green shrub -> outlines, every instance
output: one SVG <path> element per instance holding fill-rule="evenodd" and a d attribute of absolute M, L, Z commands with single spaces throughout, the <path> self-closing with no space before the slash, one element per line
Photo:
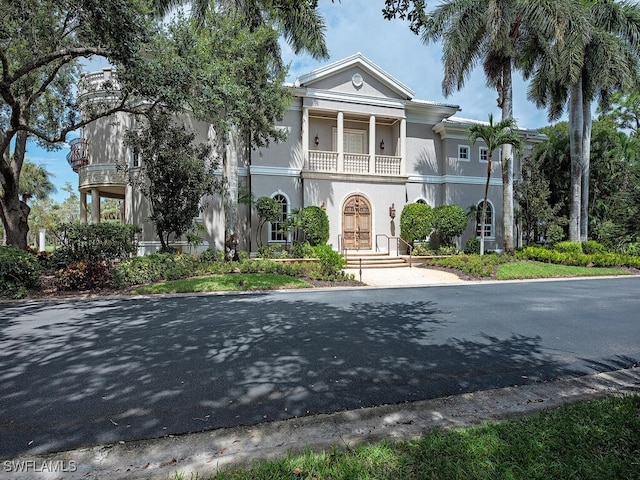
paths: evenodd
<path fill-rule="evenodd" d="M 279 253 L 282 248 L 281 244 L 271 244 L 273 245 L 262 246 L 258 248 L 257 256 L 260 258 L 275 258 L 280 257 Z"/>
<path fill-rule="evenodd" d="M 302 230 L 305 236 L 306 241 L 312 246 L 322 245 L 326 244 L 329 238 L 329 219 L 327 214 L 322 208 L 315 206 L 309 206 L 302 209 L 301 222 Z"/>
<path fill-rule="evenodd" d="M 55 284 L 59 290 L 66 291 L 78 290 L 79 291 L 104 289 L 111 286 L 113 277 L 109 266 L 104 262 L 92 262 L 88 263 L 82 262 L 78 262 L 69 265 L 61 269 L 56 272 Z"/>
<path fill-rule="evenodd" d="M 583 254 L 582 248 L 582 244 L 579 242 L 564 241 L 562 242 L 556 243 L 553 247 L 557 252 L 566 253 L 579 254 Z"/>
<path fill-rule="evenodd" d="M 342 254 L 333 250 L 331 245 L 324 244 L 314 247 L 314 255 L 318 260 L 318 266 L 320 274 L 325 275 L 335 275 L 342 271 L 342 270 L 346 264 L 346 261 Z"/>
<path fill-rule="evenodd" d="M 438 250 L 438 255 L 455 255 L 459 253 L 457 247 L 454 245 L 442 245 Z"/>
<path fill-rule="evenodd" d="M 400 218 L 400 228 L 401 238 L 412 246 L 415 240 L 419 240 L 426 239 L 431 233 L 433 229 L 433 213 L 430 205 L 419 203 L 411 203 L 404 206 Z"/>
<path fill-rule="evenodd" d="M 10 298 L 22 298 L 27 295 L 28 291 L 39 288 L 40 282 L 41 267 L 36 256 L 31 253 L 25 251 L 11 246 L 0 246 L 0 296 L 4 296 Z"/>
<path fill-rule="evenodd" d="M 564 229 L 560 224 L 552 223 L 547 227 L 546 234 L 547 241 L 552 245 L 562 241 L 565 237 Z"/>
<path fill-rule="evenodd" d="M 420 245 L 415 246 L 412 251 L 412 255 L 417 256 L 430 256 L 434 254 L 434 253 L 430 248 L 429 246 L 424 244 L 420 244 Z"/>
<path fill-rule="evenodd" d="M 593 254 L 606 253 L 607 251 L 606 247 L 602 244 L 596 241 L 592 240 L 587 241 L 582 243 L 582 252 L 589 255 Z"/>
<path fill-rule="evenodd" d="M 437 236 L 442 244 L 447 245 L 453 245 L 454 239 L 462 235 L 467 226 L 468 221 L 467 214 L 464 209 L 457 205 L 442 205 L 433 209 L 433 218 L 434 232 Z"/>
<path fill-rule="evenodd" d="M 620 249 L 620 253 L 633 256 L 640 256 L 640 243 L 635 242 L 637 243 L 628 243 L 623 245 Z"/>
<path fill-rule="evenodd" d="M 203 263 L 212 262 L 223 262 L 225 259 L 224 252 L 220 251 L 210 248 L 202 252 L 199 257 L 200 262 L 205 262 Z"/>
<path fill-rule="evenodd" d="M 115 222 L 104 222 L 96 224 L 68 223 L 57 225 L 53 231 L 59 242 L 59 246 L 54 253 L 55 261 L 67 263 L 82 262 L 99 262 L 103 261 L 110 262 L 127 259 L 137 251 L 136 234 L 140 232 L 140 228 L 134 225 L 128 225 Z"/>
<path fill-rule="evenodd" d="M 467 255 L 465 254 L 433 259 L 426 264 L 452 268 L 459 270 L 468 275 L 479 278 L 493 277 L 499 265 L 513 261 L 513 257 L 505 255 L 487 254 L 482 256 L 478 255 Z"/>
<path fill-rule="evenodd" d="M 157 282 L 163 280 L 173 280 L 183 278 L 187 278 L 193 276 L 202 270 L 199 259 L 192 255 L 184 254 L 158 253 L 141 257 L 135 257 L 120 263 L 115 266 L 114 277 L 115 284 L 120 288 L 133 285 L 143 284 Z"/>
<path fill-rule="evenodd" d="M 312 246 L 307 242 L 294 242 L 290 248 L 288 254 L 289 258 L 312 258 L 314 255 L 314 251 Z"/>
<path fill-rule="evenodd" d="M 465 245 L 464 252 L 464 253 L 469 255 L 472 254 L 480 254 L 480 250 L 481 244 L 480 239 L 476 238 L 477 237 L 473 237 L 469 239 L 468 239 Z"/>

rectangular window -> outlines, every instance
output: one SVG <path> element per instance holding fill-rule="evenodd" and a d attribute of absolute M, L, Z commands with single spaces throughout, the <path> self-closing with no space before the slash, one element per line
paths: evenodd
<path fill-rule="evenodd" d="M 485 147 L 480 147 L 479 150 L 479 158 L 480 162 L 485 163 L 487 163 L 489 159 L 489 153 L 487 148 Z"/>
<path fill-rule="evenodd" d="M 470 150 L 468 146 L 464 145 L 459 145 L 458 148 L 458 160 L 461 161 L 470 161 L 470 156 L 469 152 Z"/>

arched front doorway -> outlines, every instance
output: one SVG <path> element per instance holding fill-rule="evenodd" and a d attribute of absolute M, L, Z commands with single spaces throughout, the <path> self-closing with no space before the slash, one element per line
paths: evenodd
<path fill-rule="evenodd" d="M 372 249 L 371 234 L 371 209 L 370 204 L 365 197 L 356 194 L 347 198 L 343 207 L 342 223 L 343 227 L 342 230 L 345 249 L 368 250 Z"/>

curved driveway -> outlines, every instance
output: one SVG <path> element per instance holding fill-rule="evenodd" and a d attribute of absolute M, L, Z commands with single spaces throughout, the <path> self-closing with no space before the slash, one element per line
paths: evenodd
<path fill-rule="evenodd" d="M 55 451 L 79 446 L 154 437 L 390 403 L 432 398 L 451 394 L 628 367 L 640 361 L 640 277 L 563 281 L 492 283 L 417 288 L 330 290 L 213 295 L 0 303 L 0 459 L 24 452 Z"/>

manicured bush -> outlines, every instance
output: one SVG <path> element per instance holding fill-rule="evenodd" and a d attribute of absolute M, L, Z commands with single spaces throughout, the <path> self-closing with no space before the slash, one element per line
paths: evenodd
<path fill-rule="evenodd" d="M 464 252 L 464 253 L 469 255 L 472 254 L 480 254 L 480 251 L 481 243 L 479 239 L 475 237 L 471 237 L 473 238 L 468 239 L 465 245 Z"/>
<path fill-rule="evenodd" d="M 429 205 L 420 203 L 411 203 L 404 206 L 400 218 L 400 228 L 401 238 L 406 242 L 413 246 L 413 241 L 426 239 L 431 233 L 433 229 L 433 211 Z"/>
<path fill-rule="evenodd" d="M 583 254 L 582 248 L 582 244 L 579 242 L 564 241 L 556 243 L 553 247 L 555 251 L 563 253 Z"/>
<path fill-rule="evenodd" d="M 22 298 L 27 295 L 28 291 L 38 288 L 40 284 L 41 267 L 36 256 L 31 253 L 25 251 L 11 246 L 0 246 L 0 296 L 4 296 L 10 298 Z"/>
<path fill-rule="evenodd" d="M 607 251 L 606 247 L 602 244 L 593 240 L 589 240 L 582 243 L 582 249 L 583 253 L 591 255 L 592 254 L 606 253 Z"/>
<path fill-rule="evenodd" d="M 342 270 L 346 264 L 346 261 L 342 254 L 333 250 L 331 245 L 324 244 L 314 247 L 314 255 L 318 260 L 319 274 L 328 276 L 335 275 L 342 271 Z"/>
<path fill-rule="evenodd" d="M 57 262 L 71 263 L 78 262 L 99 262 L 103 261 L 110 262 L 127 259 L 137 251 L 136 234 L 140 232 L 140 228 L 134 225 L 128 225 L 115 222 L 105 222 L 96 224 L 68 223 L 57 225 L 53 231 L 59 242 L 59 246 L 55 251 L 54 256 Z"/>
<path fill-rule="evenodd" d="M 448 246 L 454 244 L 455 238 L 459 237 L 466 229 L 468 221 L 467 215 L 464 209 L 457 205 L 442 205 L 433 209 L 433 218 L 434 232 L 437 236 L 442 244 Z"/>
<path fill-rule="evenodd" d="M 312 246 L 323 245 L 327 243 L 330 234 L 329 229 L 329 219 L 327 214 L 322 208 L 315 206 L 309 206 L 302 209 L 301 220 L 302 228 L 306 241 Z"/>

